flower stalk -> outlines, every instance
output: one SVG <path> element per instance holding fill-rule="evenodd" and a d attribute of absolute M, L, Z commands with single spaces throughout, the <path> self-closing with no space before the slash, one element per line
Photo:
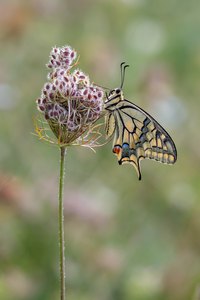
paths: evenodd
<path fill-rule="evenodd" d="M 60 255 L 59 260 L 60 258 L 60 298 L 61 300 L 65 300 L 65 250 L 64 231 L 64 214 L 63 195 L 64 180 L 65 170 L 65 162 L 66 148 L 61 146 L 60 151 L 60 166 L 59 195 L 59 216 L 58 214 L 59 222 L 59 251 Z"/>

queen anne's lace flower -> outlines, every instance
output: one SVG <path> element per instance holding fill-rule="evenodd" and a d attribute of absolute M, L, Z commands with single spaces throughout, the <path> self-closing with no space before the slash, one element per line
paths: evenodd
<path fill-rule="evenodd" d="M 103 107 L 103 98 L 104 94 L 102 89 L 96 86 L 90 82 L 89 76 L 79 69 L 72 70 L 76 63 L 75 62 L 77 55 L 76 51 L 69 46 L 62 47 L 54 47 L 51 52 L 49 61 L 47 67 L 51 70 L 48 76 L 49 82 L 45 83 L 41 92 L 41 96 L 36 101 L 38 110 L 43 114 L 53 132 L 59 141 L 60 143 L 68 145 L 81 136 L 101 115 Z"/>

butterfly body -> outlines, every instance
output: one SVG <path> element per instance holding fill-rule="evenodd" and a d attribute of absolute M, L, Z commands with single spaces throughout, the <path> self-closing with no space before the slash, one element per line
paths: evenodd
<path fill-rule="evenodd" d="M 155 160 L 167 164 L 174 164 L 177 158 L 177 154 L 175 144 L 169 135 L 159 123 L 151 116 L 135 104 L 125 99 L 123 93 L 122 88 L 116 88 L 109 93 L 105 102 L 105 110 L 107 111 L 106 118 L 106 131 L 107 137 L 114 136 L 113 143 L 113 152 L 117 157 L 119 164 L 130 163 L 135 167 L 139 180 L 141 179 L 140 161 L 146 158 Z"/>

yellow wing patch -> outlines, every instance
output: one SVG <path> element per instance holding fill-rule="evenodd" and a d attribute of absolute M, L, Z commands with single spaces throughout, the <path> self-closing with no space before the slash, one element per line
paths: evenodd
<path fill-rule="evenodd" d="M 107 138 L 111 136 L 112 136 L 113 132 L 114 134 L 115 126 L 115 119 L 113 114 L 108 114 L 110 115 L 106 115 L 105 118 L 105 122 L 106 126 L 105 129 L 107 137 Z"/>
<path fill-rule="evenodd" d="M 114 131 L 113 151 L 117 156 L 119 164 L 128 163 L 132 164 L 135 168 L 139 179 L 141 179 L 140 161 L 146 158 L 155 160 L 167 164 L 171 164 L 175 163 L 177 156 L 175 145 L 168 133 L 161 127 L 161 125 L 148 114 L 137 106 L 126 100 L 121 100 L 116 106 L 112 113 L 109 114 L 107 124 L 107 130 L 106 132 L 108 136 L 112 135 Z"/>

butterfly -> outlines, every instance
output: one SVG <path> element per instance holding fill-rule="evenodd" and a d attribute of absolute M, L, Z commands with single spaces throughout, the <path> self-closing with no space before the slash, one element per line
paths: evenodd
<path fill-rule="evenodd" d="M 122 88 L 123 86 L 125 74 L 125 70 L 128 66 L 124 61 L 121 65 L 121 86 L 110 91 L 106 96 L 105 104 L 106 116 L 106 134 L 107 138 L 113 136 L 113 153 L 117 156 L 118 162 L 121 165 L 125 163 L 130 163 L 135 167 L 139 180 L 141 180 L 141 171 L 140 162 L 144 159 L 152 159 L 165 164 L 174 164 L 177 159 L 177 152 L 176 147 L 171 137 L 159 123 L 149 114 L 133 103 L 125 99 Z"/>

